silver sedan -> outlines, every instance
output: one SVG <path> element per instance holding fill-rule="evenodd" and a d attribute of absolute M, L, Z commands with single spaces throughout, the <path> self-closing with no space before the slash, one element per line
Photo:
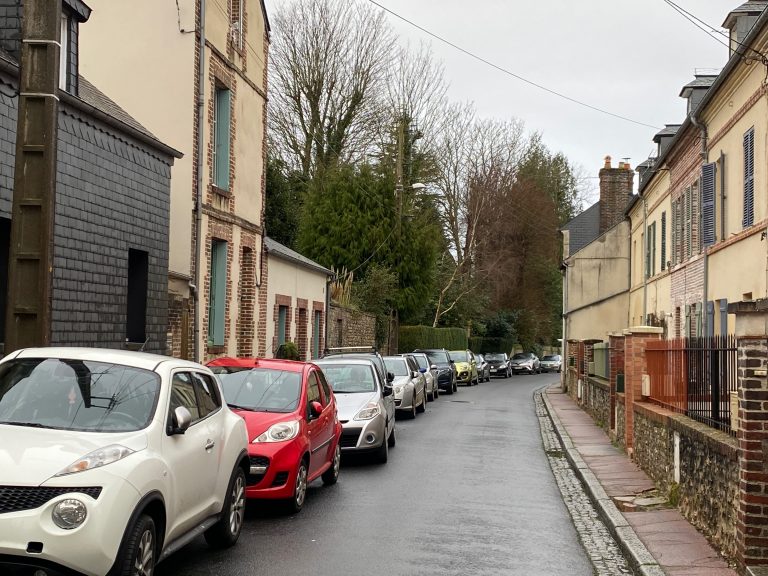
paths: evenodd
<path fill-rule="evenodd" d="M 395 375 L 392 384 L 394 391 L 395 405 L 397 410 L 404 413 L 414 419 L 417 412 L 424 412 L 426 405 L 426 399 L 425 380 L 421 373 L 411 367 L 407 358 L 400 356 L 386 356 L 384 359 L 387 371 Z"/>

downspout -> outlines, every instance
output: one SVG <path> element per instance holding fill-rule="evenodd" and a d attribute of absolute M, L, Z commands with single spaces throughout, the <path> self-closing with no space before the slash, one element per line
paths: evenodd
<path fill-rule="evenodd" d="M 643 313 L 641 322 L 642 326 L 647 324 L 647 292 L 648 276 L 649 268 L 653 265 L 650 261 L 652 251 L 648 249 L 650 240 L 648 235 L 647 216 L 647 201 L 644 195 L 641 194 L 641 198 L 643 202 L 643 233 L 642 237 L 645 242 L 645 246 L 643 247 L 643 251 L 646 255 L 647 261 L 643 270 L 642 269 L 643 279 Z M 631 219 L 630 221 L 630 237 L 631 235 Z M 631 281 L 630 283 L 630 291 L 631 289 Z M 630 249 L 631 247 L 631 240 L 630 242 Z"/>
<path fill-rule="evenodd" d="M 704 253 L 703 264 L 703 277 L 702 300 L 702 334 L 706 336 L 708 333 L 708 251 L 706 247 L 701 246 Z M 699 129 L 701 134 L 701 149 L 700 156 L 703 164 L 708 161 L 708 131 L 706 125 L 699 121 L 698 115 L 694 112 L 691 112 L 690 117 L 693 126 Z M 699 238 L 700 244 L 702 231 L 701 220 L 701 201 L 699 201 Z M 701 185 L 698 190 L 701 194 Z"/>
<path fill-rule="evenodd" d="M 562 358 L 566 363 L 566 368 L 561 370 L 561 389 L 566 392 L 567 372 L 567 337 L 568 291 L 568 265 L 566 259 L 563 262 L 563 279 L 562 328 L 562 339 L 561 352 Z"/>
<path fill-rule="evenodd" d="M 198 87 L 196 131 L 197 137 L 197 156 L 196 161 L 197 177 L 195 185 L 196 198 L 195 203 L 195 244 L 194 257 L 195 283 L 193 292 L 194 298 L 194 360 L 199 362 L 201 358 L 200 344 L 201 334 L 201 321 L 200 304 L 201 282 L 202 278 L 200 253 L 201 249 L 202 218 L 203 158 L 203 127 L 205 96 L 205 85 L 204 81 L 205 69 L 205 20 L 206 0 L 199 0 L 200 19 L 199 30 L 199 40 Z"/>

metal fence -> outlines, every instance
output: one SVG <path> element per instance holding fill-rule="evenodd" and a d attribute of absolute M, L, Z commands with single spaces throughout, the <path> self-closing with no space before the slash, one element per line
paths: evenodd
<path fill-rule="evenodd" d="M 731 434 L 735 434 L 731 429 L 731 415 L 730 392 L 737 390 L 737 345 L 735 337 L 731 335 L 656 341 L 649 341 L 646 350 L 648 371 L 650 378 L 650 400 L 656 404 L 687 416 L 715 428 Z"/>
<path fill-rule="evenodd" d="M 603 343 L 593 345 L 593 361 L 594 367 L 593 374 L 606 380 L 610 379 L 610 350 L 609 343 Z"/>

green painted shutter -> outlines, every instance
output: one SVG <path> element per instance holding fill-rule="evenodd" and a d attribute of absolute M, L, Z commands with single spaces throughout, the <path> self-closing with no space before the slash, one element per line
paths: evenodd
<path fill-rule="evenodd" d="M 745 133 L 743 146 L 744 152 L 744 186 L 743 209 L 743 217 L 742 226 L 745 228 L 753 225 L 754 221 L 754 128 L 752 128 Z"/>
<path fill-rule="evenodd" d="M 666 211 L 661 213 L 661 245 L 660 270 L 663 271 L 666 269 Z"/>
<path fill-rule="evenodd" d="M 211 274 L 209 302 L 208 342 L 212 345 L 223 345 L 225 329 L 225 312 L 227 260 L 227 242 L 215 240 L 212 242 L 211 257 Z"/>
<path fill-rule="evenodd" d="M 710 246 L 715 243 L 716 236 L 715 231 L 715 193 L 716 163 L 710 163 L 702 166 L 701 205 L 701 242 L 704 247 Z"/>
<path fill-rule="evenodd" d="M 313 358 L 320 358 L 320 334 L 321 314 L 319 311 L 315 311 L 314 323 L 313 330 Z"/>
<path fill-rule="evenodd" d="M 214 169 L 214 185 L 222 190 L 229 191 L 230 144 L 231 95 L 230 90 L 224 89 L 217 89 L 215 96 L 215 146 Z"/>
<path fill-rule="evenodd" d="M 286 341 L 286 329 L 287 311 L 287 307 L 283 306 L 279 306 L 278 313 L 278 346 L 284 344 Z"/>

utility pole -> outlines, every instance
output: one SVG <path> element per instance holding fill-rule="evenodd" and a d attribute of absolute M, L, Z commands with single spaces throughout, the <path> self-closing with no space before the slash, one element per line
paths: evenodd
<path fill-rule="evenodd" d="M 6 330 L 5 353 L 25 347 L 49 345 L 51 333 L 52 260 L 56 178 L 58 100 L 62 6 L 61 0 L 24 0 L 23 9 L 18 111 L 9 267 L 9 282 Z"/>
<path fill-rule="evenodd" d="M 403 207 L 403 197 L 404 193 L 403 180 L 404 147 L 405 129 L 405 114 L 403 112 L 398 120 L 397 135 L 396 183 L 395 188 L 397 210 L 396 253 L 400 254 L 401 248 Z M 394 354 L 398 352 L 399 338 L 399 311 L 396 307 L 392 312 L 389 331 L 388 354 Z M 397 274 L 397 285 L 399 290 L 401 283 L 400 270 L 398 267 Z M 391 328 L 394 323 L 394 330 Z"/>

